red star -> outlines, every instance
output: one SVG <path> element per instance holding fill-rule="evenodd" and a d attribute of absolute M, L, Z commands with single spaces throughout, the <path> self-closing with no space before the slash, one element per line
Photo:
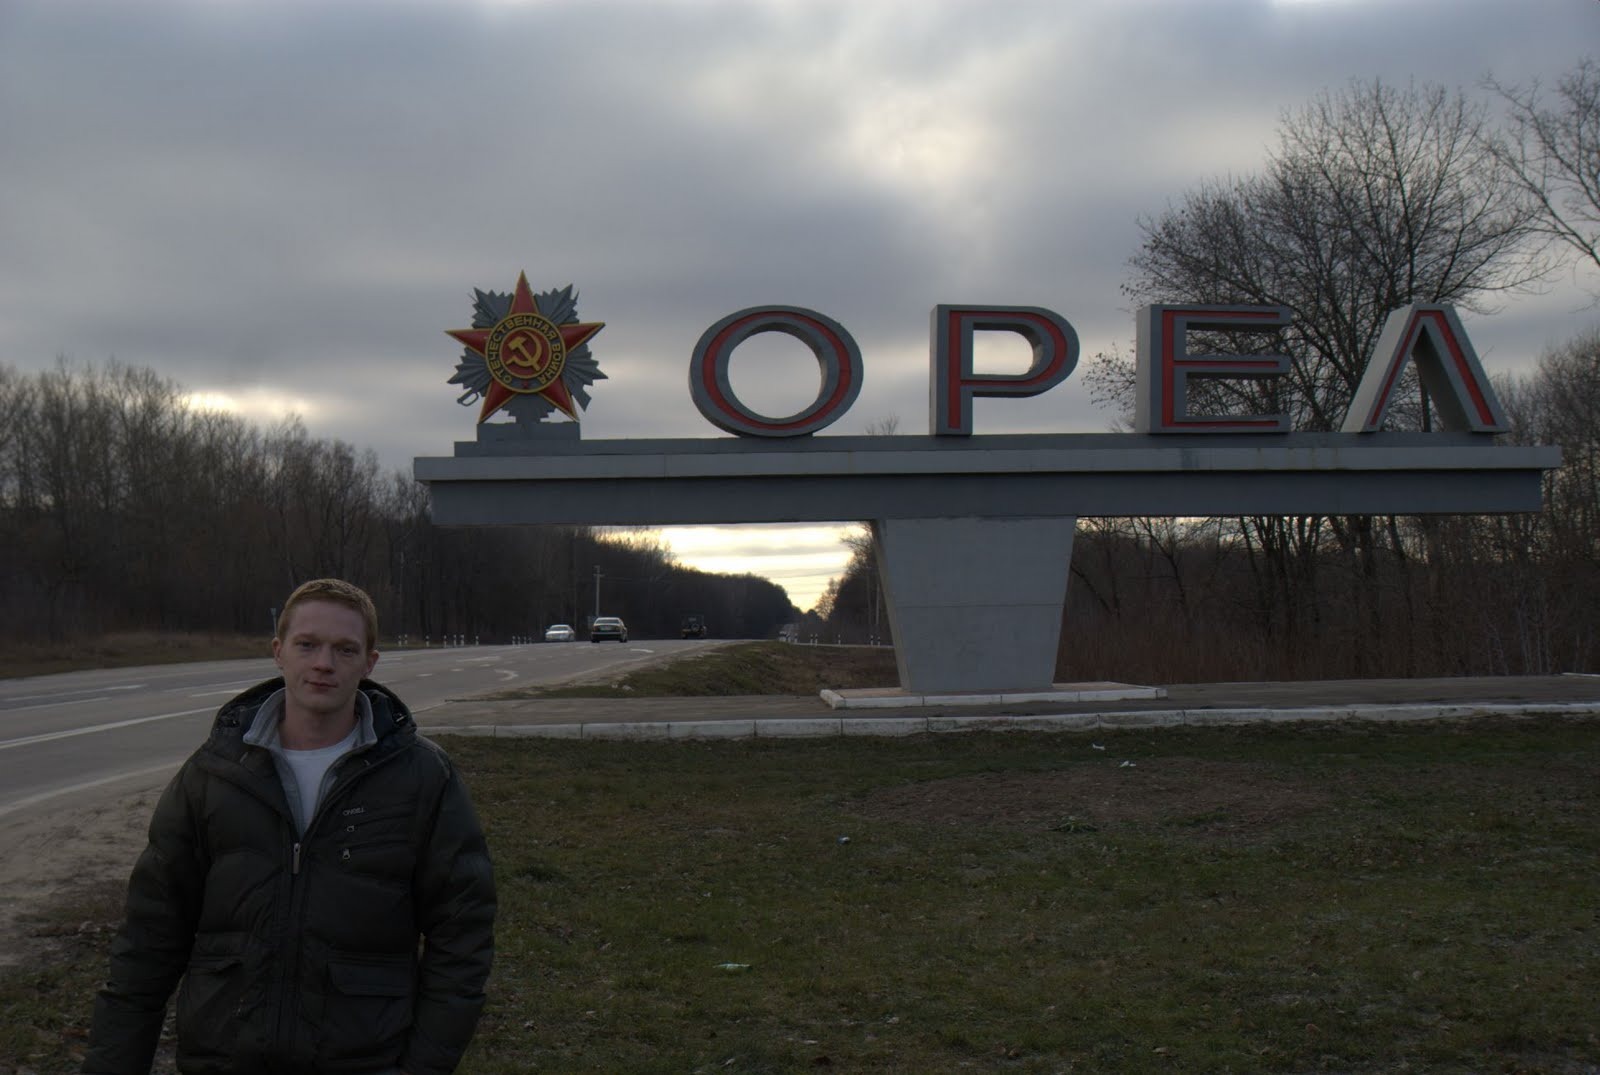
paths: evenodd
<path fill-rule="evenodd" d="M 531 394 L 517 392 L 491 376 L 478 421 L 482 423 L 519 394 Z M 604 327 L 604 323 L 568 323 L 555 326 L 568 355 Z M 543 396 L 553 405 L 578 421 L 576 406 L 561 377 L 557 376 L 544 387 L 533 393 Z M 507 317 L 519 314 L 533 314 L 542 316 L 524 273 L 520 273 Z M 488 328 L 474 328 L 459 330 L 447 330 L 447 334 L 459 341 L 470 350 L 487 359 L 488 340 L 493 330 L 492 326 Z"/>

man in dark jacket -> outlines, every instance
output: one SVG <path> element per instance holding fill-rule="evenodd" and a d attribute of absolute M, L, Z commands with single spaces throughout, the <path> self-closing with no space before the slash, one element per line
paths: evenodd
<path fill-rule="evenodd" d="M 418 735 L 410 713 L 397 696 L 366 678 L 376 663 L 376 615 L 368 595 L 348 583 L 326 579 L 305 583 L 285 603 L 272 649 L 283 676 L 246 691 L 220 709 L 207 742 L 189 758 L 160 799 L 129 885 L 126 922 L 112 945 L 109 979 L 97 998 L 85 1073 L 144 1075 L 150 1071 L 168 1000 L 177 984 L 177 1066 L 184 1073 L 431 1075 L 453 1071 L 476 1026 L 492 956 L 495 901 L 488 851 L 466 789 L 445 753 Z"/>

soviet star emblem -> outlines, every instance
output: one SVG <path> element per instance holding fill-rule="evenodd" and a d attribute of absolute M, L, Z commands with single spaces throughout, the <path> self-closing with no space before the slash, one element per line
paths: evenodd
<path fill-rule="evenodd" d="M 514 292 L 507 294 L 475 290 L 473 327 L 446 332 L 465 347 L 451 382 L 467 389 L 457 401 L 466 405 L 481 397 L 480 424 L 503 408 L 519 422 L 535 422 L 558 410 L 577 421 L 579 408 L 588 406 L 587 386 L 604 377 L 586 344 L 605 325 L 578 321 L 573 286 L 534 295 L 524 273 L 520 273 Z"/>

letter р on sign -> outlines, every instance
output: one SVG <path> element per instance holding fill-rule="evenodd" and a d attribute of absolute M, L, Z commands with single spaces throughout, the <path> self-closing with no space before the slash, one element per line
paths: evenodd
<path fill-rule="evenodd" d="M 961 306 L 940 304 L 932 310 L 930 332 L 930 434 L 971 436 L 973 420 L 971 400 L 975 397 L 1023 397 L 1039 395 L 1065 380 L 1075 368 L 1079 355 L 1079 340 L 1073 327 L 1057 313 L 1041 307 L 1019 306 Z M 973 363 L 973 335 L 980 330 L 1017 332 L 1032 345 L 1033 355 L 1031 367 L 1022 374 L 976 374 Z"/>
<path fill-rule="evenodd" d="M 717 427 L 734 434 L 767 437 L 792 437 L 812 434 L 835 422 L 851 406 L 859 394 L 862 381 L 862 359 L 856 342 L 839 323 L 813 310 L 786 305 L 747 308 L 724 317 L 707 329 L 694 348 L 689 371 L 690 396 L 701 413 Z M 820 367 L 822 384 L 812 405 L 786 417 L 770 417 L 753 411 L 737 398 L 729 379 L 729 363 L 733 349 L 752 336 L 765 332 L 782 332 L 799 340 L 813 352 Z"/>

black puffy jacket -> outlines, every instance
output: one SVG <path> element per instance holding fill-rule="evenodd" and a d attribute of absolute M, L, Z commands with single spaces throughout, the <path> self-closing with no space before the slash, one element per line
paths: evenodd
<path fill-rule="evenodd" d="M 394 694 L 367 680 L 361 686 L 372 707 L 376 743 L 337 762 L 335 782 L 299 837 L 272 756 L 242 741 L 265 700 L 283 684 L 275 679 L 248 690 L 220 709 L 207 742 L 189 758 L 161 796 L 129 885 L 126 922 L 112 945 L 110 977 L 97 999 L 85 1072 L 145 1075 L 150 1069 L 167 1001 L 178 982 L 178 1070 L 187 1073 L 405 1072 L 424 1075 L 453 1071 L 479 1017 L 492 956 L 495 903 L 490 858 L 466 789 L 445 753 L 417 734 L 410 712 Z"/>

